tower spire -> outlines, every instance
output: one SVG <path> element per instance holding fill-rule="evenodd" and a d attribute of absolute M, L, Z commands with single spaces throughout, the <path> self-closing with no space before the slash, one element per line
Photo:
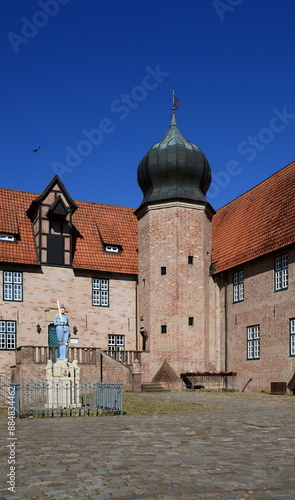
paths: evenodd
<path fill-rule="evenodd" d="M 177 102 L 174 93 L 173 96 L 174 103 L 171 121 L 164 138 L 153 146 L 149 150 L 142 159 L 138 167 L 138 183 L 143 192 L 144 198 L 140 206 L 155 203 L 165 203 L 169 200 L 179 199 L 194 203 L 207 203 L 206 194 L 211 182 L 211 169 L 206 157 L 197 145 L 186 140 L 181 133 L 177 126 L 175 112 Z"/>

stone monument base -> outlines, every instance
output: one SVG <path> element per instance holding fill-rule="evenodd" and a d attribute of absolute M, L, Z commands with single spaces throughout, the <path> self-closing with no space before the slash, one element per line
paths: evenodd
<path fill-rule="evenodd" d="M 80 370 L 77 359 L 70 363 L 62 359 L 54 363 L 50 360 L 48 360 L 46 368 L 46 402 L 45 407 L 54 409 L 59 408 L 80 408 L 81 404 L 79 401 L 80 377 Z"/>

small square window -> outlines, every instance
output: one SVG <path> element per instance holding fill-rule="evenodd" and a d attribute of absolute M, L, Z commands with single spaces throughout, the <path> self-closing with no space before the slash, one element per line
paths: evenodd
<path fill-rule="evenodd" d="M 161 267 L 161 275 L 166 275 L 166 267 Z"/>
<path fill-rule="evenodd" d="M 161 332 L 162 334 L 166 334 L 167 332 L 167 325 L 161 325 Z"/>
<path fill-rule="evenodd" d="M 120 254 L 122 250 L 122 247 L 117 245 L 105 245 L 104 250 L 105 248 L 105 252 L 110 253 L 115 253 Z"/>
<path fill-rule="evenodd" d="M 193 326 L 194 324 L 194 317 L 189 317 L 188 320 L 188 324 L 189 326 Z"/>
<path fill-rule="evenodd" d="M 15 243 L 16 242 L 16 238 L 15 235 L 3 233 L 1 233 L 0 236 L 0 241 L 11 242 Z"/>
<path fill-rule="evenodd" d="M 189 255 L 188 258 L 188 264 L 193 264 L 193 256 Z"/>

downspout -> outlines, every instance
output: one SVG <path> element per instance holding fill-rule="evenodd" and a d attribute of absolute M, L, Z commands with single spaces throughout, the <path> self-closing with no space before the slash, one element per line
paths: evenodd
<path fill-rule="evenodd" d="M 213 277 L 214 289 L 214 309 L 215 313 L 214 328 L 214 355 L 216 362 L 216 366 L 217 370 L 220 370 L 221 357 L 220 348 L 220 317 L 218 323 L 217 311 L 219 311 L 219 317 L 220 315 L 220 297 L 217 297 L 218 281 L 217 277 Z"/>
<path fill-rule="evenodd" d="M 224 320 L 225 334 L 224 338 L 225 342 L 225 346 L 224 350 L 225 356 L 224 364 L 225 368 L 225 371 L 228 371 L 228 296 L 227 298 L 228 292 L 228 277 L 227 272 L 224 277 L 225 288 L 224 309 Z"/>
<path fill-rule="evenodd" d="M 139 325 L 138 316 L 138 293 L 139 295 L 138 288 L 138 278 L 136 278 L 136 282 L 135 299 L 135 321 L 136 339 L 136 351 L 140 350 L 138 348 L 139 341 L 138 336 L 139 338 L 138 323 Z"/>

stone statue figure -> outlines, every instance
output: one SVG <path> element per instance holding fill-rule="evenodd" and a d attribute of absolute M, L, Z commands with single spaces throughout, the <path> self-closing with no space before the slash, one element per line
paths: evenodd
<path fill-rule="evenodd" d="M 57 313 L 54 318 L 54 324 L 56 328 L 57 337 L 59 342 L 59 359 L 67 360 L 66 356 L 67 350 L 68 341 L 70 334 L 69 322 L 68 317 L 65 313 L 65 306 L 61 304 L 60 308 L 60 312 Z"/>

